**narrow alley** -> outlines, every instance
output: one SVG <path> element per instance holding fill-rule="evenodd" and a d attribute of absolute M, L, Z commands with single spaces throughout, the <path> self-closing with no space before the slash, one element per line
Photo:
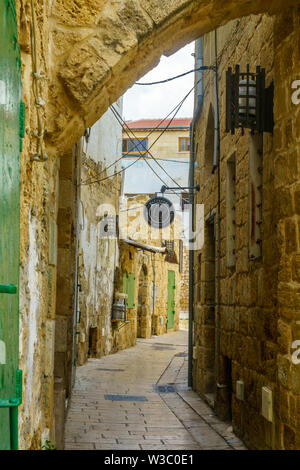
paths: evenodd
<path fill-rule="evenodd" d="M 70 450 L 76 449 L 143 450 L 241 450 L 245 448 L 241 441 L 233 434 L 231 424 L 220 421 L 213 412 L 196 393 L 187 388 L 187 331 L 180 331 L 146 340 L 140 338 L 134 347 L 100 359 L 91 359 L 84 365 L 77 368 L 77 377 L 66 422 L 65 449 Z"/>
<path fill-rule="evenodd" d="M 95 455 L 104 455 L 138 454 L 142 464 L 145 455 L 177 456 L 177 452 L 196 456 L 187 462 L 197 466 L 203 450 L 300 451 L 300 0 L 95 0 L 0 0 L 0 451 L 89 450 Z"/>

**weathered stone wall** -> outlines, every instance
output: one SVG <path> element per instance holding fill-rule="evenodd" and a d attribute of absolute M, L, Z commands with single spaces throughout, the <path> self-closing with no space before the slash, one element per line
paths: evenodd
<path fill-rule="evenodd" d="M 79 253 L 79 280 L 80 288 L 79 299 L 80 321 L 78 325 L 78 365 L 83 364 L 89 357 L 99 357 L 110 353 L 113 349 L 113 341 L 111 319 L 111 312 L 113 300 L 115 271 L 118 265 L 119 252 L 118 241 L 115 237 L 104 238 L 101 228 L 101 223 L 106 212 L 111 216 L 119 215 L 120 177 L 119 175 L 97 184 L 82 186 L 82 211 Z M 82 181 L 95 181 L 105 177 L 106 172 L 103 173 L 103 162 L 98 164 L 90 158 L 84 156 L 82 168 Z M 89 339 L 91 340 L 91 329 L 95 329 L 92 334 L 97 334 L 96 344 L 89 350 Z"/>
<path fill-rule="evenodd" d="M 299 287 L 296 268 L 299 243 L 297 228 L 299 215 L 296 198 L 299 175 L 299 136 L 297 132 L 297 118 L 299 111 L 291 102 L 291 84 L 299 75 L 299 9 L 291 9 L 276 18 L 263 15 L 236 20 L 218 31 L 219 36 L 218 51 L 220 98 L 221 154 L 221 339 L 220 374 L 217 378 L 217 309 L 215 305 L 217 297 L 217 238 L 210 217 L 217 208 L 217 173 L 212 175 L 213 130 L 214 88 L 213 76 L 207 71 L 204 76 L 204 104 L 201 116 L 196 126 L 196 157 L 200 167 L 196 172 L 196 183 L 201 183 L 201 191 L 195 202 L 205 204 L 205 244 L 203 250 L 195 253 L 195 343 L 198 355 L 194 363 L 194 388 L 209 400 L 214 396 L 216 410 L 224 416 L 232 416 L 234 430 L 252 448 L 299 448 L 298 402 L 300 369 L 291 363 L 291 343 L 297 336 L 297 294 Z M 239 64 L 244 70 L 248 62 L 252 71 L 258 65 L 265 68 L 267 86 L 274 79 L 275 92 L 274 103 L 274 136 L 264 133 L 262 155 L 262 186 L 263 196 L 261 234 L 261 257 L 251 259 L 249 250 L 250 198 L 249 154 L 253 144 L 247 130 L 243 137 L 238 130 L 234 136 L 225 133 L 225 72 L 228 66 Z M 235 263 L 228 259 L 230 203 L 228 199 L 228 160 L 235 155 L 235 202 L 233 222 L 235 227 L 234 252 Z M 266 386 L 272 391 L 273 409 L 272 423 L 262 416 L 262 386 Z M 204 62 L 207 66 L 214 61 L 214 36 L 210 34 L 204 37 Z M 236 380 L 244 380 L 245 397 L 242 401 L 236 397 Z M 225 390 L 216 388 L 216 380 L 228 386 Z"/>
<path fill-rule="evenodd" d="M 278 354 L 276 359 L 277 371 L 277 386 L 275 390 L 276 410 L 276 420 L 279 425 L 280 444 L 287 449 L 299 449 L 300 445 L 300 372 L 299 365 L 292 363 L 291 356 L 295 349 L 291 349 L 291 342 L 300 339 L 299 328 L 300 313 L 299 294 L 300 290 L 299 261 L 300 240 L 299 221 L 300 135 L 300 106 L 298 94 L 298 104 L 292 102 L 292 93 L 296 92 L 292 87 L 293 82 L 300 78 L 300 9 L 295 7 L 276 17 L 274 27 L 274 76 L 277 84 L 274 109 L 275 117 L 274 144 L 274 187 L 275 201 L 274 220 L 276 231 L 278 251 L 274 252 L 274 257 L 278 256 L 277 309 L 277 334 Z"/>
<path fill-rule="evenodd" d="M 31 10 L 29 1 L 16 1 L 16 5 L 19 27 L 19 40 L 21 47 L 23 94 L 26 110 L 25 136 L 21 156 L 21 211 L 20 280 L 20 367 L 23 371 L 23 403 L 20 408 L 19 425 L 20 447 L 28 449 L 38 449 L 45 439 L 55 440 L 53 415 L 54 405 L 54 357 L 56 293 L 56 263 L 49 260 L 50 225 L 57 220 L 58 207 L 59 175 L 60 158 L 62 154 L 59 150 L 44 163 L 30 161 L 30 155 L 36 153 L 37 140 L 35 134 L 37 127 L 37 117 L 32 90 L 32 61 L 30 41 Z M 41 1 L 37 7 L 37 45 L 38 67 L 49 77 L 50 62 L 49 43 L 49 19 L 50 13 L 48 3 Z M 40 80 L 42 98 L 47 102 L 49 86 L 49 80 Z M 49 107 L 40 109 L 42 117 L 47 116 Z"/>

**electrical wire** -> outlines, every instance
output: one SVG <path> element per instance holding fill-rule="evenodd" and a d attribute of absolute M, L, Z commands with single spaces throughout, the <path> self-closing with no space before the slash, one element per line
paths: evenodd
<path fill-rule="evenodd" d="M 131 132 L 134 138 L 136 138 L 136 137 L 133 131 L 127 126 L 125 122 L 119 114 L 114 108 L 112 105 L 112 111 L 119 123 L 120 124 L 124 126 L 122 127 L 126 126 Z M 160 181 L 166 186 L 167 186 L 166 182 L 162 179 L 152 167 L 147 160 L 140 150 L 139 152 L 141 156 L 145 162 Z M 169 177 L 181 188 L 175 180 L 167 173 L 163 167 L 159 164 L 159 165 L 167 175 Z M 142 143 L 143 148 L 148 152 L 152 159 L 153 158 L 156 162 L 156 160 L 148 149 L 145 148 Z M 128 132 L 125 127 L 125 131 L 130 140 L 133 140 L 130 136 Z M 174 191 L 171 192 L 180 198 L 180 196 Z"/>
<path fill-rule="evenodd" d="M 197 84 L 193 86 L 193 87 L 189 92 L 174 109 L 176 109 L 172 117 L 165 128 L 164 127 L 161 133 L 153 143 L 151 146 L 152 147 L 166 131 L 170 126 L 172 122 L 175 118 L 182 106 L 185 101 L 189 95 L 194 89 Z M 142 154 L 140 157 L 139 157 L 133 162 L 128 166 L 113 174 L 101 179 L 99 179 L 92 181 L 81 182 L 80 185 L 88 185 L 102 182 L 119 174 L 122 173 L 132 166 L 144 157 Z"/>
<path fill-rule="evenodd" d="M 191 70 L 179 75 L 163 80 L 154 82 L 148 82 L 144 83 L 140 82 L 136 82 L 135 85 L 145 86 L 161 84 L 166 83 L 185 76 L 191 73 L 202 70 L 209 70 L 214 69 L 214 66 L 201 66 L 201 67 Z"/>
<path fill-rule="evenodd" d="M 169 113 L 166 117 L 161 120 L 158 125 L 149 132 L 146 137 L 147 138 L 153 133 L 156 131 L 161 129 L 161 124 L 167 120 L 169 116 L 173 113 L 175 113 L 176 114 L 174 115 L 169 124 L 170 126 L 170 124 L 176 115 L 178 111 L 176 113 L 175 112 L 178 108 L 180 109 L 182 105 L 187 98 L 187 96 L 185 96 Z M 131 154 L 128 152 L 124 154 L 122 153 L 121 157 L 116 160 L 102 170 L 99 174 L 99 176 L 110 168 L 124 158 Z M 148 149 L 151 149 L 164 132 L 164 129 L 163 131 L 158 137 L 151 145 Z M 80 183 L 83 184 L 87 184 L 90 180 L 90 179 Z M 138 143 L 134 146 L 133 150 L 137 148 L 139 144 Z M 140 157 L 137 161 L 141 159 Z"/>
<path fill-rule="evenodd" d="M 143 205 L 139 206 L 138 206 L 126 209 L 121 209 L 120 212 L 127 212 L 133 210 L 135 210 L 146 207 Z"/>
<path fill-rule="evenodd" d="M 152 154 L 149 149 L 146 149 L 142 143 L 143 148 L 148 152 L 150 156 L 164 172 L 178 187 L 178 188 L 183 190 L 183 189 L 174 178 L 171 177 L 171 176 Z M 130 131 L 135 139 L 136 139 L 136 137 L 134 133 L 120 115 L 116 109 L 112 106 L 112 108 L 117 115 L 118 115 L 120 119 L 123 123 L 123 128 L 126 126 L 125 131 L 130 140 L 132 140 L 130 137 L 126 128 Z M 197 82 L 197 83 L 189 92 L 185 97 L 186 100 L 188 96 L 189 96 L 201 79 Z M 145 157 L 143 157 L 143 158 L 149 167 L 154 171 L 151 166 L 147 161 Z"/>

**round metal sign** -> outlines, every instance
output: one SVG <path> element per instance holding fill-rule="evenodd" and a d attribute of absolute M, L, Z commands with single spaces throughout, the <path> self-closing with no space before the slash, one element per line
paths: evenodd
<path fill-rule="evenodd" d="M 161 229 L 171 225 L 174 219 L 175 215 L 175 210 L 171 201 L 163 197 L 153 197 L 145 204 L 144 211 L 144 217 L 147 222 L 151 227 Z"/>

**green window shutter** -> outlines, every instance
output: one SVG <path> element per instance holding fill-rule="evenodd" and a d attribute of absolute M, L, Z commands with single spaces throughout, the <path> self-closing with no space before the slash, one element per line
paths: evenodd
<path fill-rule="evenodd" d="M 128 295 L 127 302 L 127 308 L 134 308 L 135 306 L 134 300 L 135 288 L 135 278 L 134 274 L 124 274 L 123 277 L 123 293 L 124 293 Z"/>
<path fill-rule="evenodd" d="M 128 293 L 127 304 L 127 308 L 134 308 L 135 306 L 134 300 L 135 286 L 135 278 L 134 274 L 128 274 L 128 281 L 127 279 L 128 284 L 128 288 L 127 295 Z"/>

